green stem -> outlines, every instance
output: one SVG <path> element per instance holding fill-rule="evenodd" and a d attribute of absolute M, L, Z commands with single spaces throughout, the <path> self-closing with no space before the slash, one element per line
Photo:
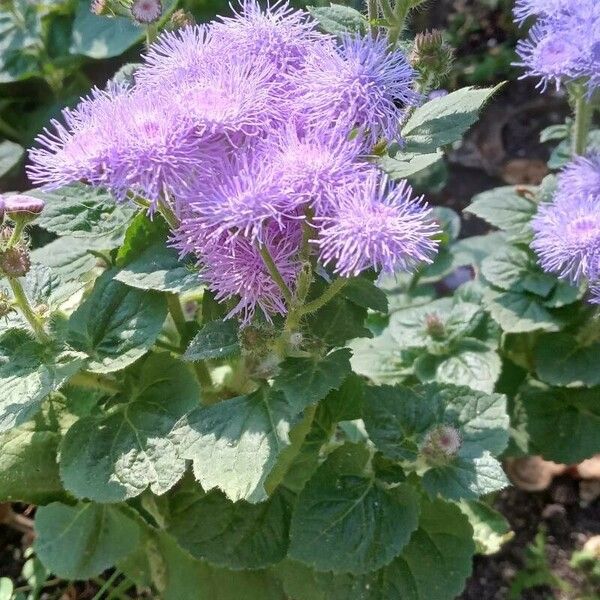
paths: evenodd
<path fill-rule="evenodd" d="M 161 214 L 168 224 L 171 229 L 177 229 L 179 226 L 179 221 L 177 217 L 171 208 L 166 201 L 161 200 L 158 204 L 158 209 Z"/>
<path fill-rule="evenodd" d="M 20 240 L 26 225 L 24 221 L 17 221 L 7 244 L 6 249 L 9 249 L 16 245 Z"/>
<path fill-rule="evenodd" d="M 158 25 L 154 23 L 150 24 L 146 27 L 146 46 L 148 47 L 153 43 L 156 38 L 158 34 Z"/>
<path fill-rule="evenodd" d="M 22 134 L 8 123 L 4 119 L 0 118 L 0 132 L 2 132 L 8 137 L 13 139 L 18 142 L 22 140 Z"/>
<path fill-rule="evenodd" d="M 206 361 L 198 361 L 193 363 L 194 368 L 197 378 L 200 383 L 202 388 L 213 388 L 213 381 L 209 370 L 205 362 Z"/>
<path fill-rule="evenodd" d="M 44 329 L 42 320 L 36 312 L 32 308 L 19 280 L 11 277 L 8 277 L 7 279 L 13 293 L 15 301 L 21 312 L 33 329 L 40 343 L 45 344 L 51 342 L 50 338 Z"/>
<path fill-rule="evenodd" d="M 379 4 L 383 13 L 384 17 L 385 17 L 389 25 L 393 25 L 396 21 L 396 16 L 389 0 L 379 0 Z"/>
<path fill-rule="evenodd" d="M 321 296 L 297 309 L 297 313 L 302 316 L 316 312 L 335 297 L 347 284 L 350 280 L 347 278 L 339 277 L 331 283 Z"/>
<path fill-rule="evenodd" d="M 182 354 L 182 349 L 179 347 L 160 340 L 156 340 L 155 345 L 156 346 L 162 349 L 167 350 L 176 354 Z"/>
<path fill-rule="evenodd" d="M 574 156 L 583 155 L 586 153 L 589 132 L 592 122 L 593 108 L 590 102 L 587 101 L 585 90 L 579 89 L 575 101 L 575 117 L 572 140 L 572 150 Z"/>
<path fill-rule="evenodd" d="M 102 586 L 94 596 L 91 600 L 100 600 L 104 594 L 104 593 L 108 591 L 117 578 L 121 575 L 121 572 L 116 568 L 112 575 L 106 580 Z"/>
<path fill-rule="evenodd" d="M 372 37 L 376 37 L 378 32 L 377 26 L 375 23 L 378 17 L 378 11 L 377 0 L 367 0 L 367 16 L 370 26 L 370 32 Z"/>
<path fill-rule="evenodd" d="M 104 375 L 92 373 L 85 371 L 83 371 L 76 374 L 69 380 L 69 384 L 74 386 L 102 391 L 111 394 L 116 394 L 122 391 L 121 386 L 114 380 Z"/>
<path fill-rule="evenodd" d="M 188 335 L 188 326 L 181 305 L 179 298 L 176 294 L 171 294 L 167 294 L 167 299 L 169 311 L 181 340 L 182 345 L 186 343 Z"/>
<path fill-rule="evenodd" d="M 262 244 L 259 247 L 260 254 L 271 276 L 280 289 L 282 294 L 288 305 L 290 305 L 292 301 L 292 295 L 291 291 L 281 275 L 266 245 Z"/>

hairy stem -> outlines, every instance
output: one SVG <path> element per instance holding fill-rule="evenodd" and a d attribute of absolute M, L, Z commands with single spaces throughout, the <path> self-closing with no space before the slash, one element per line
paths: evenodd
<path fill-rule="evenodd" d="M 20 240 L 22 235 L 25 228 L 25 223 L 22 221 L 17 221 L 7 244 L 6 249 L 9 249 L 16 245 Z"/>
<path fill-rule="evenodd" d="M 349 282 L 349 278 L 339 277 L 331 283 L 321 296 L 310 302 L 298 308 L 297 312 L 302 316 L 316 312 L 335 297 L 347 284 Z"/>
<path fill-rule="evenodd" d="M 37 338 L 40 343 L 45 344 L 51 342 L 50 338 L 44 329 L 42 320 L 38 314 L 32 308 L 21 284 L 19 280 L 15 278 L 9 277 L 7 279 L 13 293 L 15 302 L 19 309 L 34 331 Z"/>
<path fill-rule="evenodd" d="M 122 391 L 121 386 L 113 379 L 105 375 L 97 374 L 83 371 L 76 374 L 69 380 L 69 384 L 74 386 L 102 391 L 111 394 L 116 394 Z"/>
<path fill-rule="evenodd" d="M 186 343 L 188 335 L 188 329 L 187 322 L 184 315 L 179 298 L 176 294 L 169 293 L 167 296 L 167 300 L 169 311 L 181 340 L 182 345 Z"/>
<path fill-rule="evenodd" d="M 115 569 L 111 576 L 107 579 L 98 591 L 94 596 L 92 600 L 100 600 L 103 596 L 111 587 L 116 580 L 122 573 L 117 569 Z"/>
<path fill-rule="evenodd" d="M 378 9 L 377 0 L 367 0 L 367 16 L 370 26 L 370 32 L 372 37 L 376 37 L 378 32 L 377 26 L 375 23 L 378 17 Z"/>
<path fill-rule="evenodd" d="M 179 220 L 172 209 L 166 201 L 162 200 L 158 202 L 158 209 L 161 214 L 172 230 L 178 229 L 179 225 Z"/>
<path fill-rule="evenodd" d="M 208 368 L 205 361 L 198 361 L 193 363 L 194 369 L 198 380 L 202 388 L 213 388 L 213 382 L 212 377 Z"/>
<path fill-rule="evenodd" d="M 292 301 L 292 294 L 290 289 L 281 275 L 266 245 L 262 244 L 259 247 L 259 251 L 264 262 L 271 276 L 280 289 L 287 304 L 290 305 Z"/>
<path fill-rule="evenodd" d="M 381 8 L 383 14 L 389 25 L 393 25 L 396 21 L 396 16 L 389 0 L 379 0 L 379 5 Z"/>
<path fill-rule="evenodd" d="M 592 123 L 593 107 L 587 98 L 584 89 L 579 89 L 575 99 L 575 118 L 572 137 L 572 150 L 574 156 L 584 155 L 586 153 L 589 131 Z"/>

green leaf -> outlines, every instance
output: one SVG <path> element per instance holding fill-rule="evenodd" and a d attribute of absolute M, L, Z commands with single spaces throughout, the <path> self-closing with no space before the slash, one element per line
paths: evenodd
<path fill-rule="evenodd" d="M 541 454 L 545 459 L 566 464 L 575 464 L 600 453 L 600 388 L 581 389 L 545 388 L 538 384 L 533 384 L 521 390 L 517 405 L 524 415 L 525 429 L 529 437 L 529 453 L 534 454 Z"/>
<path fill-rule="evenodd" d="M 273 389 L 283 391 L 290 405 L 303 408 L 307 407 L 325 397 L 331 390 L 338 389 L 351 371 L 350 362 L 351 352 L 345 348 L 333 352 L 323 357 L 315 356 L 304 358 L 288 357 L 282 364 L 273 385 Z"/>
<path fill-rule="evenodd" d="M 467 516 L 474 532 L 474 540 L 479 554 L 488 555 L 494 554 L 498 552 L 506 542 L 510 540 L 514 535 L 510 528 L 510 525 L 503 515 L 484 502 L 480 501 L 460 501 L 459 506 L 460 510 Z"/>
<path fill-rule="evenodd" d="M 109 18 L 93 14 L 90 10 L 88 0 L 80 0 L 76 13 L 72 31 L 72 42 L 70 48 L 70 53 L 83 55 L 96 59 L 103 59 L 118 56 L 142 39 L 144 35 L 143 29 L 131 20 L 123 17 L 115 17 Z"/>
<path fill-rule="evenodd" d="M 321 7 L 308 6 L 307 9 L 311 15 L 319 24 L 323 31 L 336 35 L 348 33 L 365 33 L 368 26 L 367 20 L 360 12 L 353 8 L 338 4 L 332 3 L 331 6 Z"/>
<path fill-rule="evenodd" d="M 463 589 L 465 580 L 471 572 L 474 547 L 472 540 L 472 531 L 467 520 L 455 506 L 438 500 L 431 502 L 425 500 L 422 505 L 419 527 L 414 533 L 401 555 L 381 570 L 362 576 L 346 574 L 321 573 L 310 569 L 303 564 L 287 560 L 275 569 L 283 581 L 285 590 L 292 600 L 388 600 L 398 598 L 404 600 L 453 600 Z"/>
<path fill-rule="evenodd" d="M 167 312 L 166 298 L 161 294 L 156 292 L 136 290 L 114 280 L 115 270 L 104 273 L 96 282 L 91 294 L 71 316 L 69 321 L 70 339 L 73 347 L 90 355 L 89 371 L 100 373 L 106 373 L 120 370 L 142 357 L 154 343 L 161 331 Z"/>
<path fill-rule="evenodd" d="M 39 47 L 43 44 L 42 35 L 42 16 L 35 3 L 31 3 L 26 0 L 13 0 L 13 6 L 18 17 L 8 10 L 3 9 L 0 13 L 0 83 L 8 83 L 18 81 L 39 75 L 40 70 Z"/>
<path fill-rule="evenodd" d="M 37 556 L 50 571 L 61 578 L 75 580 L 85 580 L 97 576 L 133 551 L 138 543 L 140 533 L 138 525 L 129 516 L 123 508 L 89 503 L 81 503 L 71 507 L 57 502 L 37 509 L 35 521 L 36 538 L 34 546 Z"/>
<path fill-rule="evenodd" d="M 402 136 L 406 143 L 407 152 L 413 150 L 420 153 L 432 152 L 436 149 L 445 146 L 461 139 L 464 134 L 479 118 L 479 113 L 485 104 L 500 88 L 503 83 L 493 88 L 477 89 L 468 86 L 443 97 L 432 100 L 417 108 L 403 127 Z"/>
<path fill-rule="evenodd" d="M 600 385 L 600 370 L 598 366 L 598 357 L 600 353 L 600 341 L 587 346 L 581 346 L 574 337 L 561 333 L 541 336 L 538 341 L 534 350 L 534 358 L 537 375 L 543 381 L 551 385 L 569 387 L 582 385 L 588 387 Z"/>
<path fill-rule="evenodd" d="M 143 365 L 139 381 L 129 397 L 119 398 L 125 402 L 112 407 L 110 413 L 80 418 L 67 432 L 61 446 L 60 471 L 65 487 L 77 497 L 100 502 L 119 502 L 139 495 L 148 487 L 157 495 L 163 494 L 179 481 L 185 471 L 185 460 L 179 456 L 173 433 L 175 426 L 182 417 L 199 405 L 200 392 L 194 375 L 188 366 L 165 353 L 152 355 Z"/>
<path fill-rule="evenodd" d="M 153 584 L 162 600 L 241 600 L 286 600 L 280 586 L 273 576 L 266 571 L 234 571 L 216 567 L 194 559 L 176 543 L 172 537 L 163 531 L 157 531 L 146 526 L 138 552 L 127 560 L 119 562 L 119 568 L 136 582 L 141 582 L 143 588 Z"/>
<path fill-rule="evenodd" d="M 371 281 L 364 277 L 357 277 L 349 280 L 342 290 L 341 294 L 354 303 L 362 307 L 372 309 L 379 312 L 388 313 L 388 302 L 386 294 Z"/>
<path fill-rule="evenodd" d="M 361 337 L 372 337 L 371 333 L 365 326 L 367 311 L 363 308 L 338 295 L 317 312 L 309 316 L 307 320 L 310 331 L 318 338 L 333 346 L 344 346 L 348 340 Z"/>
<path fill-rule="evenodd" d="M 99 248 L 91 239 L 74 238 L 67 235 L 56 239 L 40 248 L 36 248 L 31 255 L 33 260 L 47 267 L 63 281 L 68 282 L 76 281 L 80 283 L 82 288 L 85 284 L 84 276 L 92 270 L 96 264 L 98 259 L 89 250 L 102 250 L 101 243 Z"/>
<path fill-rule="evenodd" d="M 190 489 L 179 491 L 169 500 L 169 515 L 166 530 L 175 537 L 180 545 L 196 558 L 204 560 L 212 564 L 236 570 L 249 569 L 260 569 L 277 563 L 284 559 L 287 552 L 292 495 L 288 492 L 279 491 L 265 502 L 253 505 L 243 501 L 233 503 L 220 492 L 214 491 L 205 494 L 196 483 L 196 490 Z"/>
<path fill-rule="evenodd" d="M 7 140 L 0 142 L 0 178 L 1 178 L 12 170 L 22 159 L 25 153 L 24 148 L 18 144 Z"/>
<path fill-rule="evenodd" d="M 439 162 L 443 156 L 442 151 L 436 151 L 423 154 L 419 152 L 402 152 L 393 157 L 387 156 L 380 158 L 378 162 L 381 167 L 392 179 L 397 180 L 406 179 L 414 176 L 428 169 Z"/>
<path fill-rule="evenodd" d="M 57 353 L 33 341 L 23 330 L 11 330 L 0 337 L 0 432 L 7 431 L 29 420 L 39 411 L 42 400 L 51 392 L 59 389 L 68 379 L 82 368 L 84 362 L 82 356 L 75 353 Z"/>
<path fill-rule="evenodd" d="M 235 320 L 230 319 L 225 321 L 221 320 L 212 321 L 203 326 L 203 327 L 190 343 L 183 356 L 184 360 L 192 362 L 209 359 L 222 358 L 237 354 L 240 352 L 238 333 L 238 326 Z"/>
<path fill-rule="evenodd" d="M 405 547 L 418 523 L 418 497 L 412 486 L 404 484 L 391 488 L 385 488 L 372 477 L 362 475 L 371 454 L 366 448 L 347 444 L 332 453 L 307 484 L 299 496 L 293 514 L 291 527 L 289 556 L 322 571 L 365 573 L 378 569 L 390 563 Z"/>
<path fill-rule="evenodd" d="M 64 498 L 65 494 L 58 474 L 57 453 L 60 436 L 56 426 L 52 426 L 49 418 L 39 415 L 35 421 L 31 421 L 18 428 L 0 435 L 0 502 L 23 502 L 41 505 Z"/>
<path fill-rule="evenodd" d="M 532 267 L 532 259 L 528 253 L 518 248 L 511 246 L 507 246 L 502 248 L 486 258 L 481 265 L 481 273 L 489 283 L 504 290 L 510 290 L 516 287 L 519 292 L 519 284 Z"/>
<path fill-rule="evenodd" d="M 553 151 L 548 162 L 548 168 L 554 170 L 560 169 L 568 164 L 572 158 L 572 145 L 570 140 L 563 140 Z M 600 129 L 593 129 L 589 132 L 588 139 L 588 148 L 593 149 L 600 149 Z"/>
<path fill-rule="evenodd" d="M 263 501 L 268 497 L 265 487 L 266 481 L 283 451 L 290 446 L 290 429 L 300 421 L 304 405 L 296 406 L 282 393 L 268 388 L 262 388 L 252 394 L 222 401 L 210 406 L 197 409 L 181 421 L 176 436 L 181 449 L 181 457 L 193 460 L 194 474 L 206 491 L 219 487 L 232 501 L 243 500 L 254 503 Z"/>
<path fill-rule="evenodd" d="M 166 246 L 164 241 L 160 241 L 145 249 L 140 255 L 117 273 L 115 279 L 131 287 L 147 290 L 155 290 L 164 292 L 181 293 L 200 286 L 198 273 L 194 271 L 191 264 L 181 262 L 176 251 Z"/>
<path fill-rule="evenodd" d="M 501 361 L 497 351 L 476 339 L 465 338 L 453 347 L 451 354 L 446 356 L 422 355 L 415 363 L 415 373 L 420 380 L 425 383 L 435 381 L 457 385 L 464 385 L 485 392 L 493 392 L 501 371 Z"/>
<path fill-rule="evenodd" d="M 60 236 L 66 235 L 75 238 L 91 238 L 95 240 L 96 247 L 102 244 L 108 249 L 116 248 L 123 242 L 126 229 L 135 212 L 129 205 L 117 203 L 113 197 L 106 191 L 81 184 L 73 184 L 52 192 L 43 192 L 35 189 L 29 193 L 43 199 L 46 203 L 45 209 L 36 222 L 36 224 Z M 88 13 L 90 7 L 85 5 Z"/>
<path fill-rule="evenodd" d="M 505 231 L 512 240 L 526 242 L 530 241 L 531 235 L 530 222 L 536 211 L 536 204 L 518 193 L 514 186 L 505 186 L 481 193 L 474 197 L 472 202 L 465 210 L 484 220 L 493 226 Z"/>
<path fill-rule="evenodd" d="M 511 291 L 492 295 L 487 299 L 487 307 L 493 319 L 498 323 L 505 333 L 525 333 L 535 331 L 543 331 L 552 332 L 560 330 L 560 322 L 544 307 L 540 298 L 532 294 Z"/>

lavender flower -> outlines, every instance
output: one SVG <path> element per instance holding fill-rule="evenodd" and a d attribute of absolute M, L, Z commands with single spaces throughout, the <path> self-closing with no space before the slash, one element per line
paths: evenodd
<path fill-rule="evenodd" d="M 241 10 L 231 18 L 222 18 L 212 26 L 213 35 L 222 45 L 230 48 L 236 55 L 253 58 L 265 58 L 275 65 L 279 74 L 285 74 L 298 69 L 317 46 L 330 42 L 331 38 L 315 30 L 316 23 L 303 11 L 296 10 L 290 7 L 287 1 L 277 0 L 264 11 L 257 0 L 240 0 Z"/>
<path fill-rule="evenodd" d="M 514 7 L 513 12 L 516 22 L 521 24 L 530 17 L 535 16 L 552 16 L 558 13 L 569 1 L 563 0 L 517 0 Z"/>
<path fill-rule="evenodd" d="M 562 172 L 559 177 L 558 184 L 558 192 L 559 196 L 564 197 L 570 196 L 583 198 L 592 197 L 596 199 L 600 206 L 600 153 L 593 153 L 586 157 L 576 157 Z"/>
<path fill-rule="evenodd" d="M 242 235 L 232 236 L 225 232 L 218 236 L 207 238 L 206 233 L 202 228 L 198 229 L 195 221 L 184 220 L 175 243 L 184 253 L 192 251 L 200 257 L 201 274 L 218 301 L 226 301 L 235 298 L 239 300 L 226 318 L 240 315 L 242 322 L 247 323 L 253 318 L 257 308 L 261 310 L 265 318 L 270 322 L 275 315 L 284 315 L 286 311 L 285 301 L 279 288 L 270 275 L 260 253 L 260 244 Z M 276 224 L 266 227 L 261 243 L 266 246 L 283 279 L 292 290 L 301 267 L 297 258 L 301 237 L 301 230 L 297 222 L 291 222 L 282 228 Z"/>
<path fill-rule="evenodd" d="M 419 98 L 413 88 L 415 73 L 402 52 L 398 50 L 389 50 L 387 40 L 345 35 L 338 49 L 324 45 L 307 58 L 305 67 L 291 77 L 298 89 L 300 110 L 310 127 L 322 127 L 324 123 L 359 128 L 367 145 L 372 146 L 382 136 L 389 141 L 398 138 L 398 123 L 404 111 L 398 107 L 416 104 Z"/>
<path fill-rule="evenodd" d="M 334 262 L 334 271 L 344 277 L 355 276 L 370 268 L 391 273 L 397 270 L 412 270 L 419 262 L 431 262 L 438 244 L 432 237 L 440 232 L 431 215 L 431 211 L 421 198 L 412 198 L 412 189 L 405 180 L 397 184 L 390 183 L 386 176 L 374 170 L 364 179 L 348 190 L 340 200 L 336 213 L 331 216 L 317 218 L 319 235 L 316 241 L 320 251 L 320 259 L 324 265 Z"/>
<path fill-rule="evenodd" d="M 559 195 L 551 202 L 540 205 L 538 212 L 532 221 L 534 239 L 531 246 L 538 256 L 540 264 L 544 270 L 575 283 L 580 282 L 584 278 L 595 279 L 599 276 L 600 240 L 600 198 L 568 193 Z"/>

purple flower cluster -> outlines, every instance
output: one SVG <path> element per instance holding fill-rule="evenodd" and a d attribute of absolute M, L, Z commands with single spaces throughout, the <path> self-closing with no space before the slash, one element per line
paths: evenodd
<path fill-rule="evenodd" d="M 257 0 L 243 0 L 240 10 L 233 17 L 164 34 L 149 49 L 131 87 L 113 85 L 106 91 L 95 91 L 37 138 L 37 147 L 30 151 L 29 178 L 46 187 L 58 187 L 78 180 L 110 189 L 119 200 L 137 196 L 150 200 L 152 210 L 166 202 L 181 221 L 172 241 L 181 252 L 197 255 L 204 279 L 219 300 L 236 302 L 230 313 L 250 321 L 258 307 L 266 318 L 287 312 L 281 288 L 273 281 L 264 259 L 266 250 L 292 293 L 308 250 L 339 276 L 354 276 L 367 269 L 384 270 L 413 269 L 419 261 L 430 262 L 436 250 L 436 226 L 423 199 L 415 198 L 406 182 L 390 183 L 370 156 L 376 142 L 397 140 L 399 123 L 406 108 L 420 101 L 414 90 L 415 74 L 401 51 L 390 49 L 385 40 L 355 35 L 337 39 L 319 32 L 307 13 L 293 9 L 284 1 L 262 10 Z"/>
<path fill-rule="evenodd" d="M 537 17 L 537 21 L 531 29 L 528 38 L 519 42 L 516 50 L 521 60 L 516 65 L 524 67 L 526 71 L 525 77 L 534 77 L 540 80 L 538 86 L 545 90 L 551 83 L 558 89 L 562 84 L 577 80 L 586 82 L 590 94 L 600 86 L 600 3 L 596 0 L 517 0 L 514 11 L 516 21 L 521 23 L 530 17 Z"/>
<path fill-rule="evenodd" d="M 595 154 L 588 157 L 579 157 L 566 167 L 559 177 L 557 192 L 552 202 L 542 204 L 532 222 L 534 237 L 532 247 L 538 255 L 541 266 L 544 270 L 577 284 L 585 280 L 591 283 L 592 290 L 600 291 L 600 154 Z M 597 302 L 600 296 L 594 295 Z"/>

